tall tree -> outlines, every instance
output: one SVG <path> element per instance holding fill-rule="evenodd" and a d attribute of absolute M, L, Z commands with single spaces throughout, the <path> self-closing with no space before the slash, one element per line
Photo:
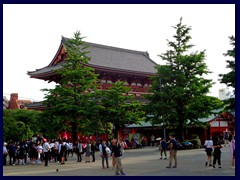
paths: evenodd
<path fill-rule="evenodd" d="M 216 98 L 207 95 L 212 85 L 212 80 L 203 77 L 210 73 L 205 62 L 205 51 L 195 52 L 190 53 L 189 51 L 194 45 L 190 44 L 191 37 L 189 33 L 192 28 L 182 24 L 182 17 L 179 23 L 172 27 L 176 30 L 176 34 L 173 37 L 173 41 L 168 41 L 168 45 L 171 49 L 160 55 L 161 59 L 166 62 L 166 65 L 157 65 L 157 76 L 153 78 L 153 84 L 150 90 L 151 94 L 146 97 L 151 101 L 147 108 L 147 113 L 155 116 L 151 120 L 156 124 L 163 124 L 163 126 L 174 127 L 176 128 L 176 135 L 180 140 L 184 139 L 183 134 L 183 129 L 188 123 L 197 124 L 202 123 L 197 120 L 200 118 L 206 117 L 211 114 L 214 109 L 221 107 L 221 101 Z"/>
<path fill-rule="evenodd" d="M 233 92 L 233 96 L 228 99 L 224 101 L 225 105 L 225 110 L 235 110 L 235 38 L 234 36 L 230 36 L 229 38 L 230 40 L 230 44 L 232 47 L 233 48 L 229 50 L 225 53 L 223 55 L 232 59 L 226 60 L 227 64 L 227 66 L 226 67 L 230 69 L 230 72 L 229 72 L 225 74 L 220 74 L 219 76 L 221 77 L 220 82 L 225 84 L 229 87 L 232 87 L 234 89 Z"/>
<path fill-rule="evenodd" d="M 63 67 L 55 72 L 61 77 L 59 82 L 54 89 L 43 89 L 46 93 L 45 100 L 44 104 L 48 105 L 48 109 L 44 112 L 48 117 L 53 118 L 54 123 L 62 125 L 62 129 L 58 130 L 65 130 L 67 129 L 71 131 L 73 135 L 73 141 L 76 142 L 77 138 L 77 132 L 78 128 L 85 127 L 88 122 L 86 118 L 85 119 L 88 109 L 91 104 L 90 102 L 91 98 L 91 92 L 96 91 L 97 80 L 97 76 L 94 72 L 94 69 L 88 66 L 87 65 L 91 58 L 86 55 L 88 54 L 87 47 L 79 31 L 77 31 L 72 39 L 69 39 L 64 42 L 64 47 L 66 48 L 67 54 L 65 61 L 62 66 Z"/>
<path fill-rule="evenodd" d="M 137 123 L 141 120 L 144 115 L 143 109 L 142 108 L 142 104 L 137 101 L 133 101 L 133 95 L 129 95 L 130 88 L 123 85 L 125 83 L 123 82 L 117 81 L 115 84 L 106 91 L 102 91 L 102 99 L 101 103 L 104 108 L 101 113 L 103 118 L 102 122 L 109 122 L 113 124 L 114 128 L 113 132 L 114 134 L 114 138 L 118 138 L 118 131 L 122 128 L 124 128 L 126 124 L 133 123 Z"/>

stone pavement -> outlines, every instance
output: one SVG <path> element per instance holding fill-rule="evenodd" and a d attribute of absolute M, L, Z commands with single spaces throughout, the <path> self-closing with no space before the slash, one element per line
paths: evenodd
<path fill-rule="evenodd" d="M 216 166 L 216 168 L 210 167 L 205 166 L 206 155 L 204 149 L 181 150 L 177 151 L 178 167 L 176 168 L 167 169 L 166 166 L 168 166 L 168 160 L 160 160 L 159 151 L 157 147 L 145 147 L 142 149 L 137 149 L 125 150 L 123 159 L 122 161 L 124 170 L 127 176 L 235 176 L 235 170 L 231 168 L 231 161 L 228 147 L 222 148 L 222 167 L 221 169 Z M 98 152 L 96 152 L 96 162 L 87 163 L 83 162 L 76 162 L 76 155 L 73 157 L 69 157 L 67 162 L 63 165 L 58 164 L 54 162 L 49 162 L 49 167 L 45 167 L 44 163 L 40 164 L 35 164 L 8 166 L 3 166 L 3 176 L 114 176 L 114 171 L 111 167 L 107 169 L 102 169 L 101 164 L 101 160 Z M 109 158 L 109 163 L 111 166 L 111 158 Z M 56 169 L 60 170 L 57 173 Z"/>

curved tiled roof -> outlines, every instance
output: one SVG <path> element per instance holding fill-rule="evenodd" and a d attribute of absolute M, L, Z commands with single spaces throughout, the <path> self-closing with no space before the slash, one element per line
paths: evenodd
<path fill-rule="evenodd" d="M 131 50 L 109 46 L 92 43 L 86 42 L 85 44 L 88 46 L 87 51 L 91 52 L 90 53 L 86 55 L 92 58 L 89 62 L 90 66 L 107 68 L 109 69 L 122 70 L 136 72 L 140 72 L 150 74 L 154 74 L 157 72 L 155 68 L 157 64 L 152 60 L 150 58 L 147 52 Z M 56 56 L 55 56 L 51 63 L 46 67 L 41 69 L 37 69 L 36 71 L 28 72 L 29 75 L 34 75 L 51 72 L 51 71 L 62 67 L 60 63 L 53 65 L 53 61 L 54 61 Z M 63 37 L 59 48 L 59 50 L 66 41 L 68 39 Z"/>

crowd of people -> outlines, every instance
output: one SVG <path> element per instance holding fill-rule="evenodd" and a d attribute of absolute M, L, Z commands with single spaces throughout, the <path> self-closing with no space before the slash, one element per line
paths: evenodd
<path fill-rule="evenodd" d="M 4 142 L 3 147 L 3 166 L 7 165 L 7 157 L 9 160 L 9 165 L 22 165 L 40 163 L 44 162 L 44 166 L 49 166 L 50 161 L 64 165 L 68 158 L 73 157 L 75 153 L 77 157 L 77 162 L 82 162 L 84 158 L 86 163 L 90 163 L 90 159 L 95 163 L 95 152 L 100 150 L 100 155 L 102 159 L 102 168 L 109 168 L 109 164 L 108 159 L 112 156 L 112 167 L 116 169 L 116 175 L 126 175 L 123 171 L 121 160 L 122 154 L 124 150 L 127 146 L 125 142 L 121 139 L 113 139 L 111 142 L 107 141 L 101 140 L 97 143 L 94 141 L 87 141 L 83 143 L 80 139 L 73 146 L 73 143 L 65 139 L 52 140 L 48 140 L 44 138 L 39 138 L 36 140 L 30 140 L 26 141 L 14 142 L 10 141 L 9 143 Z M 106 167 L 105 164 L 105 160 L 106 162 Z"/>
<path fill-rule="evenodd" d="M 49 165 L 49 161 L 51 161 L 64 165 L 68 158 L 73 157 L 75 153 L 77 157 L 77 162 L 82 162 L 84 158 L 86 163 L 90 163 L 90 160 L 95 163 L 95 152 L 99 150 L 102 161 L 102 169 L 109 168 L 109 158 L 112 157 L 112 168 L 115 169 L 115 175 L 125 175 L 123 169 L 121 160 L 124 149 L 128 148 L 127 143 L 123 140 L 121 138 L 117 139 L 113 139 L 111 142 L 102 140 L 98 142 L 92 141 L 87 141 L 84 143 L 79 139 L 75 144 L 65 139 L 52 140 L 48 140 L 44 138 L 39 138 L 34 141 L 33 140 L 16 142 L 11 141 L 3 144 L 3 165 L 7 165 L 7 156 L 9 159 L 9 165 L 24 165 L 28 163 L 34 164 L 44 162 L 45 167 Z M 207 157 L 205 164 L 205 166 L 212 166 L 214 169 L 218 163 L 218 168 L 221 168 L 221 148 L 223 147 L 221 139 L 217 136 L 212 138 L 209 135 L 204 144 L 205 149 Z M 163 159 L 163 154 L 165 159 L 169 159 L 169 165 L 165 168 L 177 168 L 177 157 L 178 143 L 174 136 L 174 135 L 169 134 L 169 142 L 167 143 L 165 139 L 161 139 L 159 145 L 160 155 L 160 159 Z M 232 168 L 235 169 L 235 135 L 233 132 L 227 139 L 230 149 L 231 158 L 232 162 Z M 169 150 L 169 158 L 168 158 L 167 154 L 167 150 Z M 133 138 L 133 143 L 136 142 Z M 172 166 L 172 161 L 175 163 Z"/>

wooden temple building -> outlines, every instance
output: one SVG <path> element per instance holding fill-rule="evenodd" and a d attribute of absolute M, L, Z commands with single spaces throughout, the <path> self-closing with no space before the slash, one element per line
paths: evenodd
<path fill-rule="evenodd" d="M 95 73 L 99 74 L 98 78 L 100 79 L 99 89 L 104 90 L 108 89 L 112 84 L 119 80 L 124 82 L 125 85 L 131 88 L 130 94 L 133 94 L 136 100 L 146 103 L 149 103 L 142 95 L 147 94 L 152 82 L 149 77 L 156 75 L 157 71 L 155 67 L 157 65 L 149 56 L 148 52 L 138 51 L 103 45 L 86 42 L 86 45 L 90 47 L 87 50 L 91 52 L 87 55 L 91 58 L 88 65 L 95 69 Z M 221 115 L 217 116 L 213 115 L 207 118 L 200 120 L 209 124 L 209 129 L 205 130 L 203 128 L 195 127 L 190 127 L 185 130 L 185 135 L 190 138 L 192 134 L 198 134 L 202 142 L 206 138 L 207 134 L 214 135 L 219 135 L 222 133 L 235 129 L 235 116 L 228 114 L 229 118 L 222 119 Z M 54 71 L 55 70 L 61 68 L 67 53 L 66 50 L 65 45 L 67 38 L 62 37 L 59 47 L 55 56 L 48 66 L 27 73 L 30 77 L 50 82 L 59 82 L 60 78 Z M 152 125 L 148 123 L 143 123 L 146 124 L 141 126 L 137 125 L 131 125 L 120 132 L 121 135 L 133 133 L 141 133 L 150 136 L 153 134 L 157 137 L 163 137 L 163 131 L 161 127 Z M 34 110 L 43 110 L 47 108 L 40 102 L 35 102 L 37 103 L 28 104 L 27 108 Z M 68 136 L 71 140 L 71 133 L 65 132 L 60 136 Z M 167 134 L 172 131 L 171 129 L 167 130 Z M 94 136 L 89 138 L 94 140 Z M 83 137 L 79 134 L 79 138 Z"/>
<path fill-rule="evenodd" d="M 98 78 L 101 80 L 101 84 L 99 85 L 99 89 L 108 89 L 111 84 L 119 80 L 125 82 L 125 84 L 131 88 L 131 93 L 138 99 L 144 101 L 142 95 L 147 93 L 148 90 L 151 85 L 150 76 L 154 76 L 157 72 L 155 68 L 157 64 L 152 60 L 150 58 L 148 52 L 137 51 L 103 45 L 91 43 L 86 42 L 86 45 L 90 47 L 87 49 L 91 52 L 87 55 L 91 58 L 88 65 L 95 69 L 95 73 L 99 74 Z M 48 66 L 44 67 L 35 71 L 29 71 L 27 74 L 32 78 L 44 80 L 50 82 L 54 82 L 58 83 L 59 77 L 55 74 L 54 70 L 61 68 L 63 63 L 66 56 L 66 50 L 65 46 L 66 38 L 62 37 L 61 43 L 55 56 Z M 37 109 L 37 106 L 33 107 L 29 107 L 29 109 L 33 108 Z M 38 109 L 42 110 L 43 108 Z"/>
<path fill-rule="evenodd" d="M 99 74 L 98 78 L 100 79 L 99 89 L 104 90 L 108 89 L 111 85 L 117 81 L 123 81 L 125 85 L 131 88 L 131 90 L 129 94 L 133 94 L 136 100 L 146 103 L 148 102 L 143 96 L 149 89 L 151 85 L 151 81 L 149 77 L 156 75 L 157 71 L 155 67 L 157 65 L 154 61 L 150 59 L 148 52 L 139 51 L 120 48 L 109 46 L 86 42 L 89 52 L 88 57 L 92 57 L 91 58 L 88 65 L 89 66 L 95 69 L 95 73 Z M 62 39 L 56 54 L 53 59 L 48 66 L 38 69 L 34 71 L 29 71 L 27 74 L 32 78 L 43 80 L 49 82 L 54 82 L 59 83 L 60 77 L 53 71 L 60 68 L 61 68 L 67 53 L 66 51 L 65 44 L 68 38 L 62 37 Z M 47 108 L 40 102 L 29 104 L 28 109 L 43 110 Z"/>

